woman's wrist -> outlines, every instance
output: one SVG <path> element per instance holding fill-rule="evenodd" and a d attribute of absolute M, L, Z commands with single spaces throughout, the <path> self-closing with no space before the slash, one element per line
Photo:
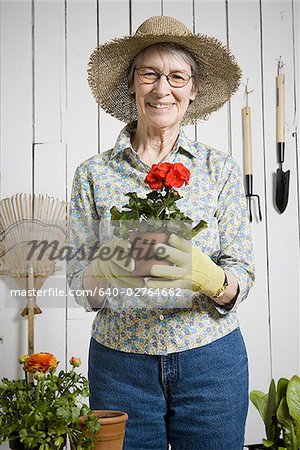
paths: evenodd
<path fill-rule="evenodd" d="M 237 280 L 234 275 L 230 272 L 229 271 L 225 271 L 226 278 L 227 282 L 227 285 L 223 293 L 220 297 L 216 298 L 213 299 L 215 303 L 219 304 L 218 305 L 227 307 L 230 309 L 234 306 L 236 298 L 237 298 L 239 292 L 239 288 Z"/>

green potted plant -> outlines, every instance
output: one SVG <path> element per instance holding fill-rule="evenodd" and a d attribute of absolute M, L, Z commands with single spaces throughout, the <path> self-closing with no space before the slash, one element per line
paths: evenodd
<path fill-rule="evenodd" d="M 97 432 L 95 441 L 94 446 L 94 450 L 122 450 L 125 434 L 126 422 L 128 418 L 127 413 L 119 411 L 107 410 L 93 410 L 93 413 L 97 418 L 101 426 L 100 430 Z M 85 418 L 82 418 L 82 426 L 85 427 Z M 70 450 L 73 450 L 72 446 Z M 74 446 L 74 450 L 77 448 Z"/>
<path fill-rule="evenodd" d="M 138 265 L 135 274 L 139 276 L 147 275 L 150 269 L 153 264 L 170 264 L 167 260 L 153 254 L 153 245 L 158 242 L 166 243 L 170 234 L 175 233 L 187 239 L 190 239 L 199 233 L 203 228 L 207 227 L 207 223 L 202 220 L 192 228 L 191 225 L 193 220 L 180 210 L 176 203 L 182 198 L 176 189 L 188 184 L 190 177 L 190 171 L 181 163 L 170 163 L 166 162 L 152 165 L 149 172 L 144 180 L 152 190 L 147 194 L 145 198 L 139 197 L 136 192 L 129 192 L 124 195 L 129 198 L 129 202 L 120 210 L 114 205 L 110 210 L 115 235 L 122 238 L 129 238 L 133 248 L 132 252 L 133 258 L 143 263 Z"/>
<path fill-rule="evenodd" d="M 262 440 L 262 446 L 257 445 L 247 446 L 253 450 L 263 448 L 294 450 L 300 450 L 300 379 L 296 374 L 289 380 L 285 378 L 280 378 L 276 386 L 273 378 L 270 384 L 268 394 L 254 389 L 250 394 L 250 399 L 258 411 L 265 425 L 267 439 Z"/>
<path fill-rule="evenodd" d="M 29 357 L 25 355 L 19 358 L 26 375 L 25 380 L 10 380 L 4 377 L 0 385 L 0 443 L 8 441 L 12 450 L 26 449 L 45 450 L 64 448 L 67 437 L 74 449 L 94 449 L 94 442 L 100 425 L 96 416 L 82 400 L 88 396 L 89 392 L 87 379 L 82 375 L 77 373 L 75 368 L 81 365 L 79 358 L 71 357 L 70 362 L 72 368 L 68 371 L 61 370 L 57 375 L 55 372 L 58 362 L 51 353 L 38 353 Z M 82 428 L 80 418 L 85 416 L 85 428 Z M 27 382 L 28 374 L 33 374 L 33 382 Z"/>

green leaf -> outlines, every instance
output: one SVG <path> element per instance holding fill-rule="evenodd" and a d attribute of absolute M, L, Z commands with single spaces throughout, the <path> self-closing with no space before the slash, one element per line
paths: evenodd
<path fill-rule="evenodd" d="M 280 405 L 281 399 L 285 397 L 287 388 L 289 381 L 288 379 L 284 378 L 280 378 L 277 384 L 276 403 L 278 407 Z"/>
<path fill-rule="evenodd" d="M 204 229 L 208 227 L 207 221 L 206 223 L 204 220 L 201 220 L 196 226 L 192 228 L 192 236 L 194 237 L 198 232 L 203 230 Z"/>
<path fill-rule="evenodd" d="M 155 190 L 151 191 L 152 192 L 146 194 L 146 198 L 152 200 L 156 201 L 156 200 L 164 198 L 163 197 L 163 196 L 161 192 L 160 191 L 156 191 Z"/>
<path fill-rule="evenodd" d="M 287 387 L 286 394 L 286 399 L 289 411 L 289 412 L 295 423 L 298 445 L 300 448 L 300 378 L 296 375 L 294 375 L 289 382 Z"/>
<path fill-rule="evenodd" d="M 47 443 L 40 445 L 39 450 L 49 450 L 49 444 Z"/>
<path fill-rule="evenodd" d="M 299 446 L 299 442 L 296 435 L 296 428 L 293 419 L 290 414 L 287 403 L 285 398 L 282 399 L 277 410 L 277 418 L 283 429 L 283 434 L 284 444 L 288 450 L 298 450 Z"/>
<path fill-rule="evenodd" d="M 61 436 L 60 436 L 54 440 L 54 444 L 56 447 L 60 447 L 64 442 L 64 438 Z"/>
<path fill-rule="evenodd" d="M 117 206 L 114 206 L 110 209 L 111 219 L 116 221 L 119 220 L 122 214 L 116 207 Z"/>
<path fill-rule="evenodd" d="M 300 378 L 296 375 L 294 375 L 289 382 L 287 388 L 286 395 L 287 403 L 289 410 L 291 416 L 292 416 L 300 430 Z"/>
<path fill-rule="evenodd" d="M 266 431 L 268 440 L 273 440 L 276 442 L 279 436 L 280 432 L 280 431 L 276 423 L 276 411 L 277 407 L 276 402 L 276 388 L 274 379 L 272 379 L 269 387 L 268 400 L 267 408 L 266 425 Z"/>
<path fill-rule="evenodd" d="M 262 442 L 265 447 L 269 448 L 274 446 L 275 442 L 271 440 L 262 439 Z"/>
<path fill-rule="evenodd" d="M 261 391 L 257 390 L 253 390 L 250 394 L 250 399 L 251 401 L 258 411 L 264 423 L 265 424 L 266 424 L 267 418 L 267 410 L 268 398 L 268 394 L 266 394 Z"/>
<path fill-rule="evenodd" d="M 250 393 L 250 399 L 259 412 L 263 420 L 265 427 L 268 442 L 269 441 L 273 441 L 276 443 L 279 438 L 280 432 L 276 419 L 276 391 L 275 382 L 272 378 L 269 388 L 268 394 L 255 390 Z"/>

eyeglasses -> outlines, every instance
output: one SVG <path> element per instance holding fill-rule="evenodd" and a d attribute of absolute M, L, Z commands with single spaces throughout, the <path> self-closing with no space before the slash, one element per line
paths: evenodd
<path fill-rule="evenodd" d="M 160 73 L 156 72 L 154 69 L 146 67 L 142 67 L 140 68 L 135 68 L 139 77 L 140 81 L 146 84 L 153 84 L 163 75 L 165 76 L 170 86 L 176 88 L 180 88 L 186 86 L 193 75 L 189 75 L 185 72 L 175 71 L 168 74 Z"/>

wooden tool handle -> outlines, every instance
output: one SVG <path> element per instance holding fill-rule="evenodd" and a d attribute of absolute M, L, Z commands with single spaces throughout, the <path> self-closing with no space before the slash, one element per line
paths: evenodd
<path fill-rule="evenodd" d="M 276 141 L 277 143 L 281 142 L 285 142 L 285 77 L 282 73 L 276 77 Z"/>
<path fill-rule="evenodd" d="M 249 175 L 253 173 L 252 164 L 252 149 L 251 126 L 251 114 L 250 107 L 246 106 L 242 108 L 242 113 L 243 135 L 243 141 L 244 163 L 244 171 L 245 175 Z"/>
<path fill-rule="evenodd" d="M 32 266 L 28 266 L 28 301 L 27 305 L 28 311 L 28 355 L 30 356 L 35 353 L 34 352 L 34 313 L 35 301 L 34 297 L 32 293 L 34 288 L 34 271 Z"/>

